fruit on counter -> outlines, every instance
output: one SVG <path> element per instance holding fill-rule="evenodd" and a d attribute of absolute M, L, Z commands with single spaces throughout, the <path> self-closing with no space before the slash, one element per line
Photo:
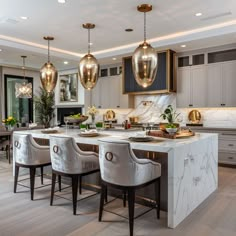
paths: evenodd
<path fill-rule="evenodd" d="M 78 114 L 70 115 L 70 117 L 75 118 L 80 118 L 85 116 L 83 114 L 82 116 L 79 112 Z"/>

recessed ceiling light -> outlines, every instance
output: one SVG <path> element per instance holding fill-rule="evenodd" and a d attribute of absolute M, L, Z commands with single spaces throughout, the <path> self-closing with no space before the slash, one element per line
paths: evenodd
<path fill-rule="evenodd" d="M 66 3 L 66 0 L 58 0 L 58 3 L 62 3 L 62 4 Z"/>
<path fill-rule="evenodd" d="M 132 32 L 134 30 L 130 28 L 128 28 L 124 30 L 127 32 Z"/>
<path fill-rule="evenodd" d="M 113 56 L 112 60 L 116 60 L 115 56 L 114 58 Z"/>
<path fill-rule="evenodd" d="M 68 61 L 64 61 L 64 65 L 65 63 L 66 65 L 70 63 Z"/>
<path fill-rule="evenodd" d="M 3 49 L 0 49 L 0 53 L 2 50 Z"/>
<path fill-rule="evenodd" d="M 20 18 L 23 20 L 27 20 L 29 18 L 26 16 L 21 16 Z"/>
<path fill-rule="evenodd" d="M 183 48 L 185 48 L 187 46 L 183 44 L 183 45 L 180 46 Z"/>
<path fill-rule="evenodd" d="M 202 16 L 202 13 L 199 12 L 194 15 L 196 16 L 199 17 L 197 16 Z"/>
<path fill-rule="evenodd" d="M 94 44 L 92 43 L 91 41 L 89 44 L 90 46 Z"/>

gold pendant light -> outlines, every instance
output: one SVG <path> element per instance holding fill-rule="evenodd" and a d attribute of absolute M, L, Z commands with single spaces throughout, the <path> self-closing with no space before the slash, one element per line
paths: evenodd
<path fill-rule="evenodd" d="M 25 60 L 26 56 L 21 56 L 23 60 L 23 68 L 22 66 L 23 72 L 23 77 L 24 79 L 23 83 L 16 83 L 15 86 L 15 94 L 16 98 L 32 98 L 32 83 L 27 83 L 27 80 L 25 78 Z"/>
<path fill-rule="evenodd" d="M 91 29 L 95 28 L 95 24 L 87 23 L 85 24 L 83 24 L 83 28 L 88 29 L 88 54 L 87 54 L 83 57 L 81 59 L 79 63 L 79 73 L 80 81 L 82 85 L 85 89 L 90 90 L 94 88 L 98 80 L 99 66 L 97 59 L 90 53 L 90 29 Z"/>
<path fill-rule="evenodd" d="M 155 79 L 157 71 L 158 63 L 158 58 L 157 53 L 154 48 L 150 47 L 152 46 L 146 42 L 146 12 L 148 12 L 152 10 L 152 5 L 146 4 L 142 4 L 137 7 L 137 10 L 144 13 L 144 42 L 137 47 L 133 54 L 132 59 L 132 66 L 135 79 L 138 84 L 143 87 L 146 88 L 152 85 Z"/>
<path fill-rule="evenodd" d="M 40 71 L 40 77 L 43 88 L 49 93 L 53 91 L 56 85 L 57 81 L 58 73 L 56 69 L 52 63 L 50 61 L 50 52 L 49 48 L 50 48 L 49 42 L 55 38 L 51 37 L 47 36 L 49 37 L 44 37 L 44 39 L 48 41 L 48 62 L 44 64 Z"/>

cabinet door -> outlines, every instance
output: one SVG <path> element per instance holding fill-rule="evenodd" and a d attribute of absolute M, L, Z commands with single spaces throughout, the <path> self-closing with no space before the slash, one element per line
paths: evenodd
<path fill-rule="evenodd" d="M 109 90 L 110 94 L 109 92 L 110 96 L 109 98 L 110 104 L 110 108 L 120 108 L 120 98 L 121 90 L 120 85 L 121 77 L 119 76 L 112 76 L 109 78 L 110 82 L 109 84 L 110 88 L 110 92 Z"/>
<path fill-rule="evenodd" d="M 182 108 L 189 107 L 190 103 L 191 103 L 190 98 L 191 79 L 190 69 L 188 66 L 188 68 L 184 68 L 178 69 L 177 86 L 177 106 L 178 108 Z"/>
<path fill-rule="evenodd" d="M 97 107 L 98 108 L 102 107 L 101 106 L 100 91 L 101 78 L 99 78 L 97 83 L 96 85 L 91 91 L 92 95 L 91 93 L 91 105 L 93 105 Z"/>
<path fill-rule="evenodd" d="M 101 103 L 99 108 L 105 109 L 110 108 L 110 79 L 109 77 L 105 77 L 100 79 L 100 99 Z"/>
<path fill-rule="evenodd" d="M 228 107 L 235 107 L 236 105 L 236 91 L 235 93 L 236 85 L 236 63 L 234 60 L 233 62 L 229 62 L 222 64 L 222 77 L 223 97 L 223 104 Z"/>
<path fill-rule="evenodd" d="M 191 100 L 190 100 L 193 107 L 206 107 L 207 101 L 206 97 L 207 89 L 206 83 L 207 85 L 206 78 L 206 70 L 204 65 L 200 66 L 195 66 L 191 67 Z"/>
<path fill-rule="evenodd" d="M 222 83 L 222 72 L 221 65 L 219 64 L 213 64 L 211 65 L 207 65 L 207 103 L 208 107 L 218 107 L 222 106 L 223 102 Z"/>

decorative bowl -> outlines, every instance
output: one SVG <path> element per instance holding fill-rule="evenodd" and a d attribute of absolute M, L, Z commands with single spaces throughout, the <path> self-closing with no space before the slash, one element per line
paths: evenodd
<path fill-rule="evenodd" d="M 79 118 L 76 118 L 68 116 L 64 117 L 64 122 L 73 123 L 74 124 L 78 124 L 83 122 L 87 120 L 88 118 L 88 116 L 81 115 Z"/>
<path fill-rule="evenodd" d="M 166 128 L 166 131 L 170 134 L 175 134 L 177 132 L 178 128 Z"/>

